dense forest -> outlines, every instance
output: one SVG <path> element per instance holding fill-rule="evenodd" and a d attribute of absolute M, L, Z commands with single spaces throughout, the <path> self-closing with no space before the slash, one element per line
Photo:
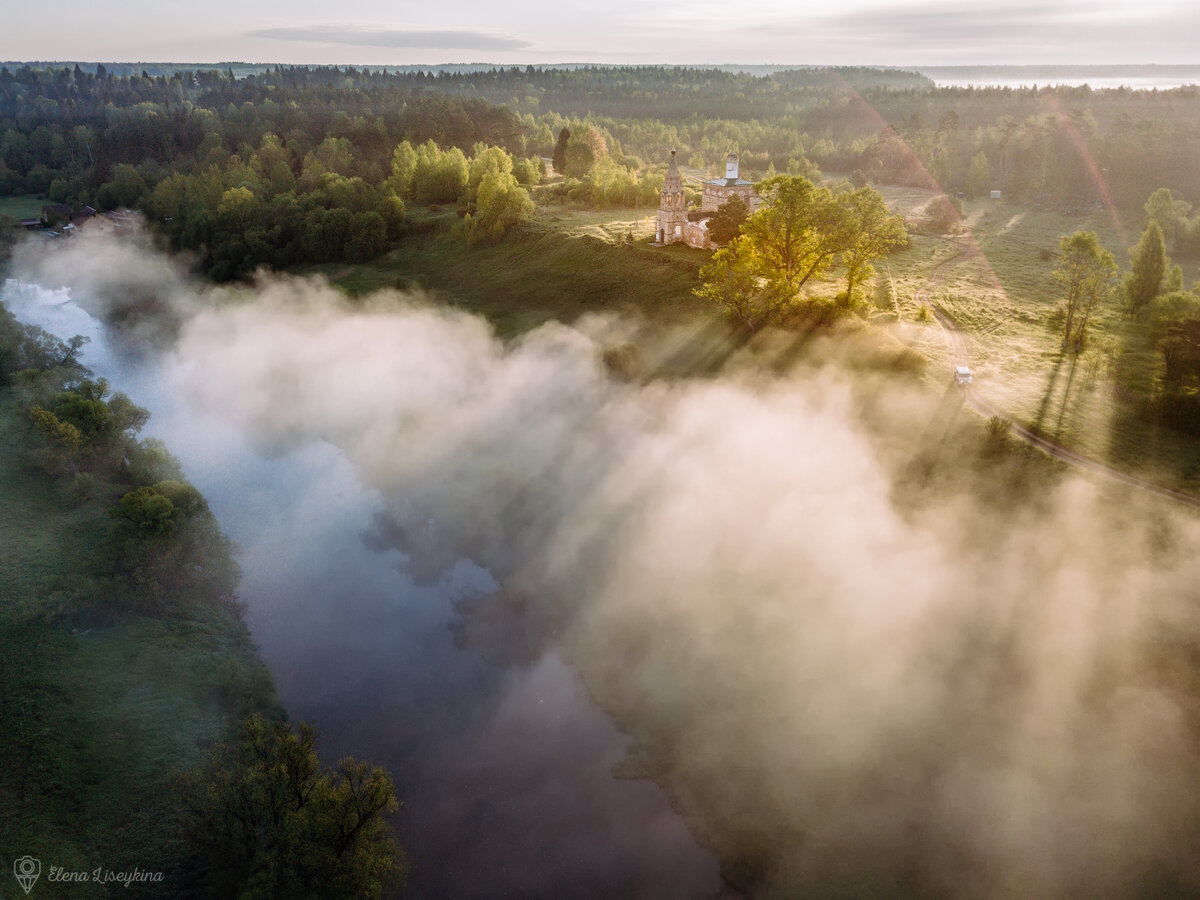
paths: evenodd
<path fill-rule="evenodd" d="M 862 181 L 929 187 L 974 198 L 999 189 L 1010 199 L 1069 212 L 1109 205 L 1135 214 L 1154 189 L 1168 188 L 1182 205 L 1171 235 L 1174 252 L 1190 256 L 1200 250 L 1200 221 L 1187 216 L 1200 193 L 1200 91 L 1194 88 L 1146 92 L 1086 88 L 936 88 L 920 74 L 868 69 L 789 70 L 758 74 L 707 68 L 500 68 L 462 73 L 274 66 L 240 77 L 232 69 L 115 74 L 99 64 L 92 72 L 75 67 L 0 67 L 0 195 L 34 194 L 75 206 L 143 208 L 177 247 L 200 251 L 203 268 L 219 280 L 243 276 L 260 264 L 286 268 L 300 261 L 367 260 L 393 244 L 404 232 L 405 204 L 455 204 L 476 218 L 479 186 L 488 167 L 502 171 L 485 189 L 484 222 L 464 225 L 468 237 L 497 236 L 527 215 L 527 189 L 537 183 L 565 132 L 578 151 L 550 196 L 590 206 L 656 204 L 660 166 L 671 148 L 697 172 L 713 172 L 730 149 L 738 149 L 747 175 L 853 173 Z M 410 164 L 394 155 L 403 143 L 426 150 L 416 179 L 396 171 Z M 490 147 L 507 156 L 474 165 Z"/>

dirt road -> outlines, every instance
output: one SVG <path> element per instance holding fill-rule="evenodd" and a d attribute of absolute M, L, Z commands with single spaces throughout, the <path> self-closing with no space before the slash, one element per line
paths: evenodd
<path fill-rule="evenodd" d="M 975 384 L 959 385 L 959 390 L 967 406 L 986 418 L 997 416 L 1011 421 L 1011 434 L 1054 457 L 1093 474 L 1200 509 L 1200 498 L 1169 488 L 1116 469 L 1047 439 L 1037 434 L 1015 421 L 987 399 Z M 966 335 L 947 312 L 928 299 L 931 289 L 942 283 L 947 270 L 978 254 L 969 250 L 950 258 L 937 266 L 926 283 L 916 294 L 916 299 L 927 304 L 941 328 L 956 365 L 970 366 L 969 345 Z"/>

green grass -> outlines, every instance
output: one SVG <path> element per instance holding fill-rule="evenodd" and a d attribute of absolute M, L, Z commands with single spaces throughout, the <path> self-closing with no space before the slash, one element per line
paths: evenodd
<path fill-rule="evenodd" d="M 1016 419 L 1061 443 L 1092 457 L 1173 486 L 1200 493 L 1200 440 L 1155 424 L 1143 411 L 1157 383 L 1160 357 L 1144 324 L 1127 322 L 1114 300 L 1100 310 L 1089 332 L 1089 345 L 1079 357 L 1061 354 L 1061 325 L 1053 317 L 1062 300 L 1061 288 L 1053 276 L 1060 237 L 1081 230 L 1094 230 L 1124 269 L 1128 264 L 1128 248 L 1136 239 L 1136 227 L 1119 230 L 1106 209 L 1076 216 L 1023 208 L 1001 201 L 966 202 L 964 218 L 981 252 L 951 266 L 929 296 L 956 319 L 969 336 L 970 356 L 978 390 Z M 917 323 L 917 292 L 940 263 L 972 246 L 967 238 L 917 237 L 909 250 L 892 257 L 882 271 L 890 272 L 902 312 L 899 330 L 908 344 L 931 358 L 930 378 L 935 387 L 948 371 L 952 359 L 937 325 Z"/>
<path fill-rule="evenodd" d="M 245 625 L 224 609 L 187 622 L 117 614 L 106 608 L 102 588 L 92 586 L 93 595 L 65 601 L 55 584 L 85 572 L 108 527 L 105 496 L 73 507 L 55 482 L 26 466 L 30 438 L 21 415 L 7 391 L 0 391 L 0 684 L 0 859 L 10 860 L 27 853 L 42 860 L 44 877 L 50 864 L 72 869 L 163 870 L 168 880 L 154 892 L 118 887 L 100 890 L 39 883 L 39 897 L 179 894 L 184 855 L 174 827 L 180 810 L 171 785 L 174 770 L 197 763 L 211 741 L 228 738 L 240 712 L 239 685 L 253 682 L 260 669 Z"/>
<path fill-rule="evenodd" d="M 637 239 L 632 247 L 623 242 L 628 228 L 620 210 L 610 214 L 576 214 L 564 210 L 511 233 L 499 244 L 470 246 L 450 232 L 455 214 L 414 214 L 412 230 L 389 255 L 366 265 L 313 267 L 307 271 L 321 271 L 353 295 L 383 288 L 422 288 L 443 293 L 443 299 L 486 316 L 503 336 L 514 336 L 551 319 L 570 323 L 586 312 L 612 312 L 652 319 L 661 324 L 697 323 L 719 318 L 710 306 L 692 295 L 699 269 L 709 254 L 686 247 L 651 247 L 648 236 Z"/>
<path fill-rule="evenodd" d="M 9 217 L 14 219 L 31 218 L 40 218 L 43 205 L 50 202 L 42 196 L 32 195 L 0 196 L 0 218 Z"/>

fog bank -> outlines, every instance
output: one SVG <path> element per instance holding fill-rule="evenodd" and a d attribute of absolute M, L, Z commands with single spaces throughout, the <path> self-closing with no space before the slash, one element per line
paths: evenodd
<path fill-rule="evenodd" d="M 997 506 L 964 489 L 901 504 L 896 462 L 881 449 L 881 422 L 909 421 L 914 452 L 939 403 L 912 386 L 874 382 L 866 405 L 860 377 L 833 366 L 768 375 L 747 370 L 726 378 L 637 384 L 613 379 L 602 364 L 609 324 L 545 325 L 506 345 L 479 318 L 390 291 L 351 303 L 321 280 L 263 277 L 251 291 L 201 288 L 144 246 L 81 242 L 49 257 L 30 250 L 21 256 L 22 278 L 63 282 L 91 310 L 127 309 L 128 286 L 155 318 L 133 317 L 140 339 L 165 344 L 165 372 L 190 403 L 279 454 L 324 441 L 341 451 L 380 499 L 370 541 L 419 585 L 443 582 L 465 558 L 489 570 L 499 589 L 460 606 L 458 640 L 536 674 L 558 645 L 597 699 L 635 736 L 636 764 L 660 778 L 702 838 L 718 846 L 757 897 L 867 893 L 972 896 L 1175 896 L 1200 892 L 1200 634 L 1196 520 L 1157 501 L 1130 496 L 1117 503 L 1089 480 L 1068 474 L 1036 499 Z M 493 749 L 486 743 L 461 747 L 460 765 Z M 514 686 L 495 709 L 523 702 Z M 330 642 L 354 654 L 355 634 Z"/>

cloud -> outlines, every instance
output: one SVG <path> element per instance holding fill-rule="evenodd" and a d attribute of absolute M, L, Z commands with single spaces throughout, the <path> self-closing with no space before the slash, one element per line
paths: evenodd
<path fill-rule="evenodd" d="M 517 50 L 532 46 L 531 42 L 520 38 L 466 29 L 458 30 L 403 30 L 334 25 L 330 26 L 287 27 L 259 29 L 248 32 L 248 36 L 277 40 L 342 44 L 360 46 L 395 48 L 493 50 Z"/>
<path fill-rule="evenodd" d="M 1181 63 L 1191 61 L 1200 18 L 1195 9 L 1097 7 L 1073 3 L 1063 4 L 970 5 L 936 2 L 852 8 L 835 14 L 783 15 L 748 23 L 741 33 L 760 41 L 803 38 L 819 51 L 834 51 L 843 58 L 857 47 L 859 63 L 887 64 L 903 60 L 908 64 L 953 61 L 980 63 Z"/>

